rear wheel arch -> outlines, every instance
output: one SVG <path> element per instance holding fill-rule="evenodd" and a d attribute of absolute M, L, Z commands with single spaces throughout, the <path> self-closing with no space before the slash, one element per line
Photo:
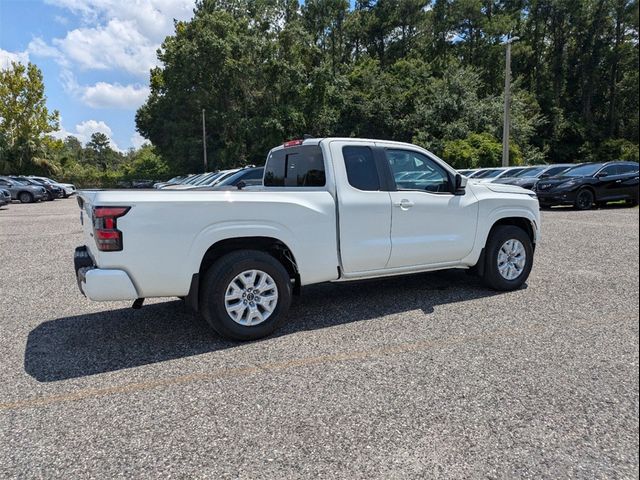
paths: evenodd
<path fill-rule="evenodd" d="M 270 237 L 255 236 L 257 237 L 240 237 L 221 240 L 210 246 L 204 254 L 200 264 L 199 272 L 201 275 L 214 263 L 223 256 L 234 251 L 245 250 L 255 250 L 262 251 L 269 254 L 281 262 L 292 278 L 296 278 L 299 274 L 296 261 L 292 251 L 285 243 L 278 239 Z"/>
<path fill-rule="evenodd" d="M 280 262 L 294 282 L 293 289 L 293 294 L 300 294 L 301 281 L 297 263 L 292 250 L 282 241 L 273 237 L 259 236 L 251 237 L 238 237 L 221 240 L 210 246 L 203 255 L 199 267 L 198 272 L 193 275 L 189 292 L 186 300 L 189 307 L 194 310 L 199 310 L 202 283 L 206 273 L 215 263 L 229 253 L 248 250 L 265 252 Z"/>

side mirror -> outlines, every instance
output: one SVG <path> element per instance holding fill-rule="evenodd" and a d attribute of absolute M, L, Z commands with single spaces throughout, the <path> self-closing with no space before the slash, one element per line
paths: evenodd
<path fill-rule="evenodd" d="M 236 185 L 237 189 L 240 190 L 246 187 L 247 186 L 245 182 L 246 181 L 240 180 Z"/>
<path fill-rule="evenodd" d="M 456 173 L 454 183 L 455 181 L 455 188 L 453 193 L 456 195 L 465 195 L 466 192 L 467 178 L 461 175 L 462 174 L 457 174 Z"/>

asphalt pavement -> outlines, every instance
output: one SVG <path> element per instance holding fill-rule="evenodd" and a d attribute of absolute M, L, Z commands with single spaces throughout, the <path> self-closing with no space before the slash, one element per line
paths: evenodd
<path fill-rule="evenodd" d="M 133 311 L 127 302 L 92 303 L 78 292 L 72 264 L 73 248 L 83 242 L 75 199 L 0 208 L 0 477 L 15 478 L 318 478 L 638 478 L 638 378 L 639 240 L 638 209 L 614 208 L 585 212 L 562 209 L 543 212 L 543 235 L 527 287 L 507 294 L 488 291 L 477 279 L 458 270 L 363 282 L 309 286 L 294 300 L 288 324 L 274 336 L 252 344 L 220 340 L 176 299 L 156 299 Z"/>

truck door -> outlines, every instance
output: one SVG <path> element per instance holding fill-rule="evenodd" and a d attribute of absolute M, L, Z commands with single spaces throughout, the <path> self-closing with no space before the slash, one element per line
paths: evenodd
<path fill-rule="evenodd" d="M 447 170 L 435 160 L 420 152 L 404 148 L 385 148 L 386 158 L 396 184 L 396 191 L 390 191 L 392 203 L 392 227 L 391 231 L 392 253 L 386 268 L 393 268 L 454 262 L 463 258 L 470 253 L 474 245 L 477 224 L 478 204 L 474 195 L 470 191 L 463 195 L 453 195 L 451 185 L 453 179 Z"/>
<path fill-rule="evenodd" d="M 379 155 L 375 155 L 371 143 L 352 141 L 331 141 L 330 148 L 336 177 L 340 252 L 342 265 L 346 273 L 363 272 L 384 269 L 391 255 L 391 203 L 390 192 L 385 190 L 384 181 L 379 172 L 382 161 Z"/>

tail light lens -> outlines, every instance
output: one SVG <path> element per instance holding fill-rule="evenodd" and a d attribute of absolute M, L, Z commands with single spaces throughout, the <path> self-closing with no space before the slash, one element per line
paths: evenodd
<path fill-rule="evenodd" d="M 294 140 L 291 140 L 284 142 L 283 147 L 287 148 L 291 147 L 298 146 L 302 145 L 304 140 L 302 139 L 298 139 Z"/>
<path fill-rule="evenodd" d="M 122 232 L 117 229 L 117 219 L 125 215 L 130 209 L 130 207 L 94 207 L 93 212 L 93 218 L 94 236 L 97 246 L 100 251 L 120 251 L 123 249 Z"/>

